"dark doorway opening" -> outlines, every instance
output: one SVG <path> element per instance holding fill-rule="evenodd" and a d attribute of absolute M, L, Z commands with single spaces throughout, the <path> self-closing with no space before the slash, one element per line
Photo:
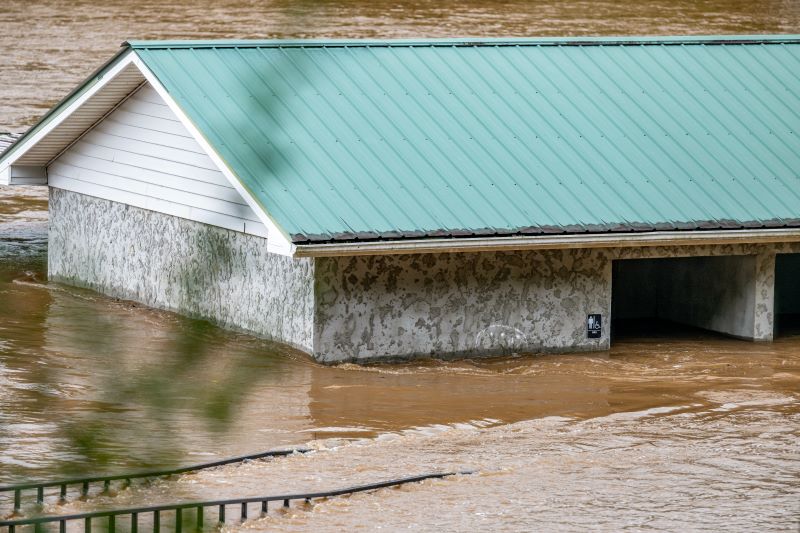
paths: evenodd
<path fill-rule="evenodd" d="M 800 254 L 777 254 L 776 259 L 775 270 L 774 303 L 775 316 L 774 327 L 774 337 L 800 336 Z"/>
<path fill-rule="evenodd" d="M 719 256 L 629 260 L 616 260 L 612 266 L 612 287 L 611 338 L 613 342 L 622 338 L 694 338 L 723 335 L 745 338 L 753 338 L 756 256 Z"/>
<path fill-rule="evenodd" d="M 659 301 L 658 278 L 663 275 L 664 268 L 670 268 L 660 260 L 619 260 L 612 263 L 612 287 L 611 338 L 612 342 L 627 339 L 662 339 L 690 335 L 692 331 L 685 331 L 687 327 L 659 314 Z"/>

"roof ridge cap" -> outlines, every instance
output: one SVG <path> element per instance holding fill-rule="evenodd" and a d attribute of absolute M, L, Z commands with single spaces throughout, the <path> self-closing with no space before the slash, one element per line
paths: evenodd
<path fill-rule="evenodd" d="M 230 39 L 208 40 L 131 40 L 121 44 L 134 49 L 198 48 L 220 48 L 343 47 L 419 47 L 446 46 L 450 47 L 501 46 L 632 46 L 655 45 L 721 45 L 774 44 L 800 44 L 800 34 L 775 34 L 771 35 L 698 35 L 670 36 L 605 36 L 583 37 L 521 37 L 493 38 L 475 37 L 400 39 L 250 39 L 234 40 Z"/>

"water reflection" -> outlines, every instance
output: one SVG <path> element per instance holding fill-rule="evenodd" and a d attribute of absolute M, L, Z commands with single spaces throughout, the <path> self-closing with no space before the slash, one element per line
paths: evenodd
<path fill-rule="evenodd" d="M 0 264 L 0 323 L 2 330 L 0 349 L 0 475 L 5 479 L 53 475 L 56 466 L 70 473 L 126 466 L 171 465 L 191 458 L 193 454 L 218 456 L 252 451 L 297 442 L 298 432 L 308 428 L 308 388 L 312 363 L 288 348 L 219 329 L 207 324 L 105 298 L 89 291 L 44 284 L 44 247 L 27 244 L 33 251 L 25 255 L 14 247 Z M 7 241 L 24 240 L 6 225 Z"/>
<path fill-rule="evenodd" d="M 310 361 L 282 346 L 218 329 L 207 323 L 147 309 L 130 302 L 115 301 L 89 291 L 46 283 L 45 195 L 34 189 L 20 192 L 0 209 L 0 465 L 0 478 L 5 480 L 47 476 L 110 468 L 172 465 L 199 455 L 225 455 L 272 447 L 296 441 L 296 431 L 304 429 L 308 403 L 298 385 L 307 384 Z"/>
<path fill-rule="evenodd" d="M 240 449 L 248 444 L 256 449 L 282 444 L 280 433 L 295 430 L 290 424 L 281 425 L 266 443 L 243 435 L 253 427 L 253 418 L 263 420 L 265 412 L 295 420 L 303 417 L 302 395 L 297 399 L 292 383 L 304 379 L 303 373 L 286 369 L 292 356 L 282 347 L 254 339 L 240 339 L 207 323 L 141 310 L 132 303 L 99 301 L 91 295 L 77 296 L 70 288 L 69 292 L 54 291 L 45 322 L 46 383 L 57 383 L 61 392 L 73 392 L 50 399 L 49 405 L 39 407 L 40 412 L 72 410 L 74 415 L 61 422 L 62 429 L 72 444 L 72 449 L 98 469 L 104 469 L 109 464 L 156 465 L 175 464 L 186 459 L 188 451 L 227 454 L 226 445 Z M 70 402 L 80 403 L 70 410 Z"/>
<path fill-rule="evenodd" d="M 75 502 L 51 510 L 66 513 L 95 507 L 126 506 L 188 500 L 322 490 L 416 473 L 441 470 L 478 470 L 477 475 L 296 507 L 244 525 L 243 529 L 291 531 L 334 531 L 376 522 L 391 530 L 406 525 L 416 530 L 471 531 L 503 525 L 511 530 L 647 527 L 718 531 L 720 522 L 735 530 L 787 529 L 794 521 L 792 506 L 798 496 L 796 455 L 800 450 L 800 360 L 797 340 L 783 341 L 768 349 L 741 352 L 738 347 L 753 344 L 725 339 L 701 342 L 643 339 L 626 343 L 605 357 L 553 356 L 489 361 L 332 369 L 313 366 L 308 396 L 312 454 L 220 468 L 132 489 L 87 503 Z M 504 419 L 477 419 L 486 410 Z M 369 438 L 377 425 L 378 438 Z"/>
<path fill-rule="evenodd" d="M 454 362 L 428 362 L 400 365 L 323 367 L 287 347 L 216 328 L 210 324 L 100 296 L 89 291 L 18 279 L 7 267 L 0 288 L 4 297 L 0 317 L 6 332 L 0 351 L 2 390 L 0 397 L 0 473 L 17 478 L 50 475 L 56 465 L 71 472 L 176 464 L 329 438 L 359 438 L 460 422 L 484 426 L 552 416 L 588 418 L 688 402 L 708 407 L 696 394 L 739 386 L 744 381 L 760 388 L 790 393 L 800 386 L 800 338 L 789 338 L 768 346 L 701 334 L 682 341 L 661 337 L 630 338 L 607 354 L 557 355 Z"/>

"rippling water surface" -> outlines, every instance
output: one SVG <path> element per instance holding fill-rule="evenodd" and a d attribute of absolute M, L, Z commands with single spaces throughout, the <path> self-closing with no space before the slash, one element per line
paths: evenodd
<path fill-rule="evenodd" d="M 296 531 L 386 528 L 442 531 L 566 529 L 674 529 L 790 530 L 797 526 L 800 491 L 800 337 L 788 337 L 771 344 L 756 344 L 690 331 L 628 339 L 617 343 L 608 354 L 525 356 L 501 359 L 366 367 L 322 367 L 289 348 L 87 291 L 45 283 L 46 229 L 45 197 L 31 189 L 0 195 L 0 481 L 188 463 L 282 446 L 305 445 L 316 450 L 308 455 L 215 469 L 68 505 L 47 504 L 46 512 L 65 513 L 96 508 L 328 489 L 430 471 L 475 470 L 476 474 L 292 508 L 239 526 L 246 529 Z"/>
<path fill-rule="evenodd" d="M 798 531 L 800 509 L 800 337 L 785 337 L 771 344 L 754 344 L 691 331 L 673 331 L 667 335 L 634 335 L 616 343 L 608 353 L 366 367 L 322 367 L 289 348 L 94 293 L 46 283 L 46 194 L 34 188 L 0 189 L 0 482 L 151 466 L 168 466 L 292 445 L 312 446 L 312 454 L 216 469 L 65 506 L 48 503 L 46 511 L 60 513 L 88 508 L 323 489 L 437 470 L 476 470 L 476 474 L 297 507 L 240 526 L 253 530 L 332 531 L 373 528 L 452 531 L 628 529 Z M 800 1 L 462 1 L 169 1 L 6 1 L 0 10 L 0 129 L 23 130 L 128 38 L 407 37 L 645 34 L 799 33 Z"/>

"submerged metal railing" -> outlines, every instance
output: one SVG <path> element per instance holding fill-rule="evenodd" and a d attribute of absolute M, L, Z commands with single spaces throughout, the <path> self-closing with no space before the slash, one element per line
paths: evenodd
<path fill-rule="evenodd" d="M 250 504 L 260 504 L 260 516 L 266 516 L 269 502 L 281 501 L 284 508 L 290 507 L 290 502 L 301 500 L 308 502 L 314 499 L 326 498 L 369 491 L 432 479 L 439 479 L 459 474 L 471 474 L 471 471 L 459 472 L 432 473 L 333 490 L 320 492 L 289 494 L 210 501 L 204 501 L 90 512 L 77 514 L 44 516 L 9 520 L 0 520 L 0 527 L 8 527 L 8 533 L 16 533 L 16 527 L 31 525 L 39 532 L 44 524 L 59 523 L 59 533 L 66 533 L 68 522 L 83 521 L 85 533 L 91 533 L 94 519 L 105 519 L 105 530 L 109 533 L 114 533 L 117 526 L 117 517 L 130 516 L 129 533 L 138 533 L 141 515 L 152 515 L 152 531 L 157 533 L 161 530 L 163 513 L 173 513 L 174 533 L 182 533 L 184 526 L 184 510 L 194 510 L 192 527 L 196 531 L 202 531 L 205 527 L 205 516 L 207 508 L 217 507 L 217 516 L 216 525 L 224 525 L 226 521 L 226 507 L 232 505 L 240 506 L 240 522 L 246 522 Z"/>
<path fill-rule="evenodd" d="M 166 470 L 158 470 L 137 472 L 114 475 L 74 478 L 0 486 L 0 495 L 13 492 L 13 513 L 19 512 L 22 506 L 22 496 L 25 491 L 36 491 L 36 504 L 44 505 L 45 488 L 59 487 L 58 501 L 62 503 L 67 501 L 68 487 L 73 486 L 80 486 L 80 495 L 84 498 L 89 495 L 90 484 L 103 482 L 103 492 L 108 492 L 113 481 L 123 481 L 125 486 L 130 485 L 132 479 L 151 479 L 181 474 L 235 463 L 272 457 L 288 456 L 294 453 L 306 453 L 311 450 L 301 448 L 283 450 L 275 450 L 224 459 L 215 461 Z"/>

